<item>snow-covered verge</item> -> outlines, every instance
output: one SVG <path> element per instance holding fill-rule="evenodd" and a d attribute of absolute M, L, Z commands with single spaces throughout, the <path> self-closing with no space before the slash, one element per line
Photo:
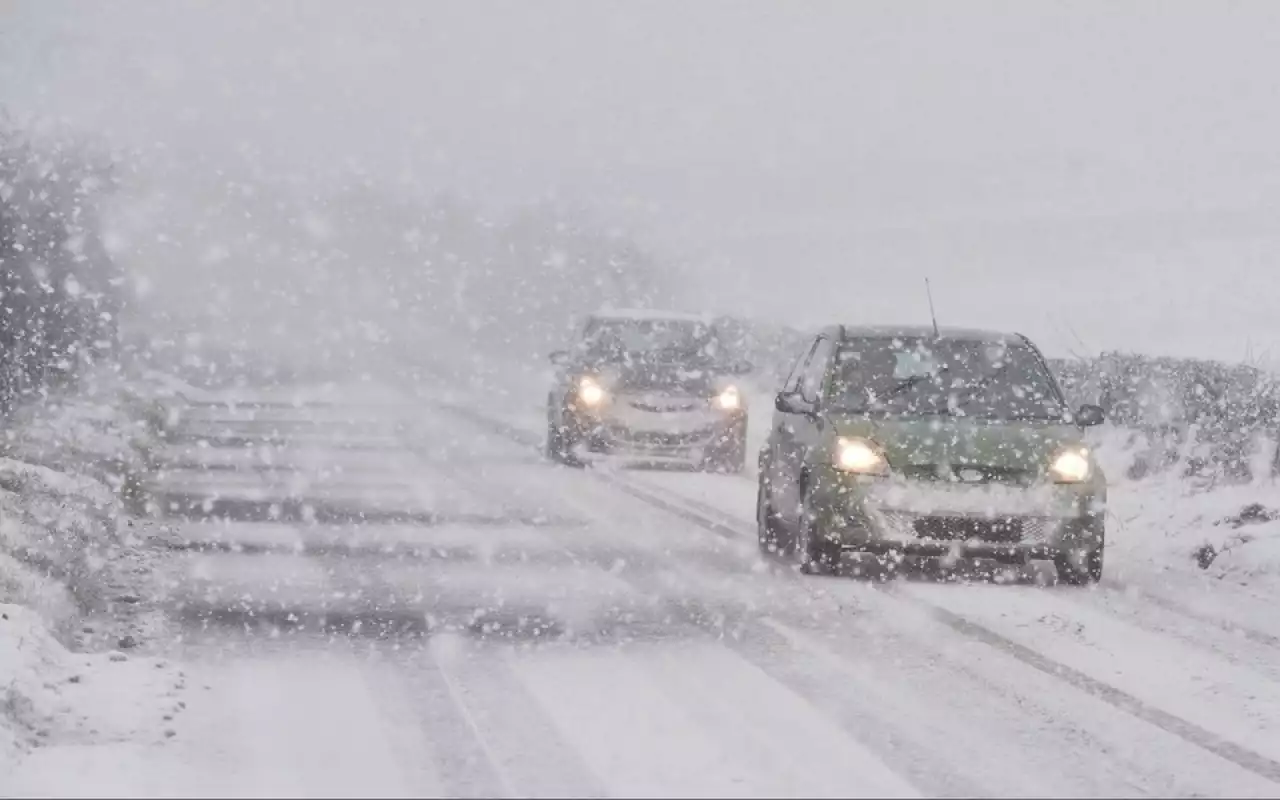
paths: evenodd
<path fill-rule="evenodd" d="M 169 735 L 168 723 L 186 707 L 180 695 L 185 687 L 184 674 L 165 661 L 132 656 L 118 650 L 100 653 L 72 653 L 52 635 L 38 613 L 22 606 L 0 603 L 0 796 L 20 796 L 36 791 L 39 787 L 9 785 L 19 760 L 49 744 L 71 747 L 162 741 Z"/>
<path fill-rule="evenodd" d="M 1177 470 L 1155 470 L 1135 478 L 1132 466 L 1149 458 L 1150 446 L 1143 435 L 1126 429 L 1108 427 L 1097 435 L 1096 452 L 1109 478 L 1109 547 L 1125 565 L 1139 565 L 1163 576 L 1166 586 L 1180 579 L 1210 580 L 1280 594 L 1280 483 L 1265 469 L 1254 469 L 1255 477 L 1244 483 L 1185 476 Z M 1257 444 L 1252 459 L 1262 465 L 1269 462 L 1272 446 L 1266 441 Z"/>
<path fill-rule="evenodd" d="M 126 713 L 110 704 L 136 704 L 149 693 L 129 690 L 131 685 L 163 678 L 152 664 L 146 677 L 125 677 L 122 655 L 88 655 L 100 651 L 129 651 L 158 637 L 163 618 L 150 604 L 157 551 L 147 546 L 152 524 L 130 517 L 129 506 L 146 471 L 164 412 L 165 389 L 155 378 L 130 379 L 106 366 L 85 375 L 76 385 L 26 405 L 7 418 L 0 448 L 0 641 L 0 772 L 32 746 L 106 741 L 135 735 L 134 710 Z"/>

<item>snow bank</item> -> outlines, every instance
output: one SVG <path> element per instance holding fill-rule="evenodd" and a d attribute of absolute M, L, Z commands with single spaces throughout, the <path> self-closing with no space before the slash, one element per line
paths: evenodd
<path fill-rule="evenodd" d="M 19 761 L 44 745 L 97 745 L 115 742 L 164 741 L 169 721 L 186 707 L 179 695 L 185 687 L 182 672 L 160 660 L 133 657 L 118 651 L 95 654 L 72 653 L 62 646 L 33 610 L 10 604 L 0 604 L 0 795 L 18 795 L 33 788 L 16 785 Z"/>
<path fill-rule="evenodd" d="M 130 381 L 115 370 L 106 368 L 85 375 L 77 386 L 23 407 L 9 418 L 0 445 L 0 794 L 8 794 L 18 761 L 45 744 L 83 745 L 164 736 L 162 724 L 177 711 L 166 707 L 181 682 L 167 666 L 122 653 L 159 635 L 162 616 L 149 605 L 155 550 L 145 546 L 148 523 L 130 519 L 126 502 L 149 468 L 150 455 L 163 424 L 165 383 L 154 378 Z M 96 655 L 70 652 L 68 648 L 114 652 Z"/>
<path fill-rule="evenodd" d="M 148 455 L 163 425 L 166 412 L 165 399 L 174 396 L 171 378 L 166 382 L 153 375 L 139 379 L 128 378 L 113 366 L 104 366 L 89 372 L 74 386 L 36 402 L 28 403 L 11 415 L 0 443 L 0 455 L 64 472 L 81 473 L 95 478 L 116 492 L 126 491 L 132 478 L 149 470 Z"/>
<path fill-rule="evenodd" d="M 38 611 L 61 637 L 86 647 L 136 642 L 150 635 L 156 620 L 146 609 L 153 556 L 144 545 L 149 524 L 129 519 L 128 502 L 141 497 L 137 490 L 150 467 L 149 453 L 157 440 L 163 410 L 147 395 L 157 393 L 147 382 L 129 381 L 114 370 L 105 368 L 87 375 L 75 388 L 22 408 L 11 417 L 0 445 L 0 602 L 19 602 Z"/>
<path fill-rule="evenodd" d="M 1187 452 L 1166 448 L 1165 443 L 1124 427 L 1106 425 L 1089 433 L 1096 455 L 1109 479 L 1108 546 L 1113 573 L 1123 576 L 1150 571 L 1163 574 L 1166 582 L 1176 581 L 1179 573 L 1222 579 L 1239 584 L 1271 584 L 1280 591 L 1280 485 L 1262 465 L 1269 464 L 1273 444 L 1259 440 L 1251 459 L 1258 463 L 1249 482 L 1226 481 L 1220 476 L 1189 476 L 1173 466 L 1186 461 Z"/>
<path fill-rule="evenodd" d="M 1212 485 L 1165 474 L 1147 479 L 1114 481 L 1110 494 L 1110 546 L 1125 565 L 1143 565 L 1167 573 L 1196 571 L 1240 585 L 1254 585 L 1280 591 L 1280 486 L 1268 477 L 1246 485 Z"/>

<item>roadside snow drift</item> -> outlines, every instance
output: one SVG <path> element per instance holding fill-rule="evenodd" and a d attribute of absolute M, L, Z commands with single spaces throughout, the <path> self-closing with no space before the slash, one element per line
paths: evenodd
<path fill-rule="evenodd" d="M 0 795 L 13 796 L 39 792 L 39 786 L 13 784 L 19 774 L 37 775 L 45 770 L 26 765 L 20 774 L 17 761 L 24 757 L 56 770 L 56 756 L 49 746 L 78 747 L 116 743 L 164 742 L 169 722 L 186 707 L 182 697 L 185 681 L 182 673 L 164 661 L 136 657 L 117 651 L 96 654 L 70 653 L 52 635 L 33 611 L 16 605 L 0 604 Z"/>

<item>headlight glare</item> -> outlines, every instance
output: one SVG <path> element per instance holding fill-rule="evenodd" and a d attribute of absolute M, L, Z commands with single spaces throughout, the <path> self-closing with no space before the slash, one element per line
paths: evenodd
<path fill-rule="evenodd" d="M 880 475 L 887 473 L 888 465 L 886 459 L 877 447 L 864 439 L 842 437 L 837 439 L 834 455 L 834 466 L 842 471 L 860 474 Z"/>
<path fill-rule="evenodd" d="M 577 396 L 583 405 L 594 407 L 601 404 L 605 398 L 605 392 L 603 388 L 591 378 L 587 377 L 583 377 L 579 382 L 577 392 Z"/>
<path fill-rule="evenodd" d="M 1050 471 L 1057 482 L 1064 483 L 1079 483 L 1089 479 L 1091 472 L 1091 465 L 1089 459 L 1089 450 L 1082 448 L 1063 451 L 1055 458 L 1050 467 Z"/>
<path fill-rule="evenodd" d="M 736 410 L 741 407 L 741 396 L 737 387 L 731 386 L 726 388 L 715 397 L 714 404 L 719 408 L 723 410 Z"/>

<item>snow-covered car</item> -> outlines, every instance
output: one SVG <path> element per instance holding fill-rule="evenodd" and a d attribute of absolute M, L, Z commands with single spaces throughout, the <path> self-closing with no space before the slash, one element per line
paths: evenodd
<path fill-rule="evenodd" d="M 1106 479 L 1083 438 L 1083 428 L 1103 422 L 1103 409 L 1090 404 L 1071 410 L 1039 350 L 1022 335 L 972 330 L 833 326 L 815 337 L 801 353 L 776 399 L 776 417 L 760 458 L 757 515 L 761 551 L 794 555 L 809 569 L 835 566 L 845 551 L 881 556 L 974 557 L 1019 563 L 1032 559 L 1053 560 L 1063 582 L 1086 585 L 1102 578 Z"/>
<path fill-rule="evenodd" d="M 553 352 L 550 360 L 558 367 L 554 384 L 548 395 L 546 449 L 548 457 L 562 463 L 580 465 L 593 454 L 620 456 L 649 461 L 679 461 L 708 471 L 741 472 L 745 466 L 747 415 L 746 395 L 738 381 L 752 366 L 733 355 L 709 318 L 674 312 L 638 311 L 610 311 L 589 315 L 571 349 Z"/>

